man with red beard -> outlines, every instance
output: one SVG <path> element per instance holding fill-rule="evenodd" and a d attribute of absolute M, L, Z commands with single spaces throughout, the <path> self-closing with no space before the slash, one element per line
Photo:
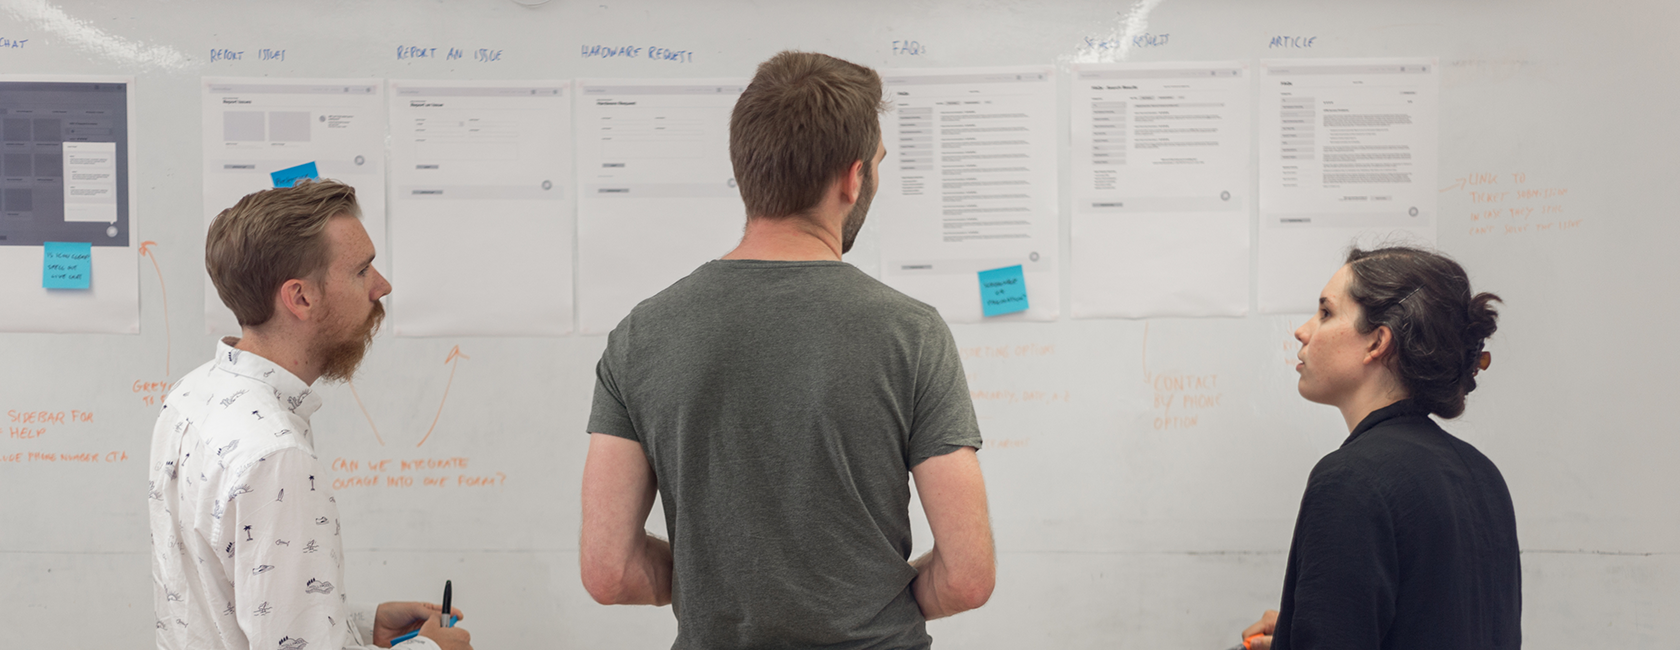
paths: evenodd
<path fill-rule="evenodd" d="M 376 608 L 353 607 L 344 594 L 342 545 L 336 503 L 326 479 L 326 466 L 317 458 L 309 418 L 322 404 L 311 387 L 318 379 L 341 381 L 353 376 L 384 316 L 380 300 L 392 287 L 372 264 L 375 249 L 359 219 L 354 187 L 327 180 L 253 193 L 218 215 L 208 231 L 205 265 L 221 299 L 237 316 L 243 336 L 223 338 L 214 360 L 187 374 L 169 394 L 153 432 L 149 496 L 156 637 L 159 648 L 320 650 L 382 646 L 413 628 L 421 634 L 401 648 L 471 650 L 467 630 L 442 626 L 440 606 L 416 602 L 383 603 Z"/>

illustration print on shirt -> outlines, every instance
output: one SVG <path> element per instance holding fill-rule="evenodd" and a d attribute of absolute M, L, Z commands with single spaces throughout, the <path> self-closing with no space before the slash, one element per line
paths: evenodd
<path fill-rule="evenodd" d="M 273 610 L 266 600 L 253 611 L 254 616 L 264 616 L 270 614 Z"/>
<path fill-rule="evenodd" d="M 264 564 L 266 565 L 261 565 L 252 569 L 252 574 L 253 576 L 265 573 L 276 568 L 272 565 L 268 565 Z"/>
<path fill-rule="evenodd" d="M 305 593 L 329 594 L 333 591 L 334 587 L 331 583 L 323 580 L 311 579 L 306 584 Z"/>
<path fill-rule="evenodd" d="M 280 640 L 278 650 L 302 650 L 309 644 L 301 638 L 285 637 Z"/>

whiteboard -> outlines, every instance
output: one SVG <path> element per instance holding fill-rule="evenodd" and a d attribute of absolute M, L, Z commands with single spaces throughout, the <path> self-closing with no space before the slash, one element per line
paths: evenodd
<path fill-rule="evenodd" d="M 1441 67 L 1439 245 L 1466 265 L 1476 287 L 1506 298 L 1493 360 L 1464 417 L 1446 425 L 1498 463 L 1513 491 L 1522 546 L 1528 647 L 1654 647 L 1680 637 L 1680 480 L 1672 468 L 1680 443 L 1665 415 L 1680 357 L 1672 247 L 1680 232 L 1669 191 L 1680 168 L 1672 27 L 1680 22 L 1680 5 L 1659 0 L 1584 5 L 1560 0 L 1281 2 L 1162 0 L 1019 2 L 548 2 L 531 8 L 503 0 L 462 2 L 254 3 L 0 0 L 0 71 L 34 74 L 122 75 L 135 77 L 135 196 L 157 264 L 139 260 L 139 335 L 2 334 L 0 489 L 9 495 L 0 534 L 0 584 L 10 585 L 5 627 L 20 647 L 143 647 L 152 639 L 144 459 L 162 388 L 213 354 L 203 318 L 199 80 L 206 77 L 441 79 L 741 78 L 782 48 L 818 50 L 878 68 L 1056 65 L 1064 135 L 1067 131 L 1067 69 L 1080 62 L 1436 57 Z M 1304 316 L 1258 315 L 1251 301 L 1248 317 L 955 325 L 976 400 L 1000 563 L 997 591 L 983 611 L 929 624 L 940 647 L 1222 648 L 1278 598 L 1293 519 L 1310 466 L 1346 436 L 1337 413 L 1295 395 L 1291 333 Z M 336 462 L 352 599 L 432 599 L 447 578 L 480 647 L 668 647 L 676 627 L 668 609 L 595 606 L 577 574 L 578 491 L 593 373 L 605 337 L 575 334 L 548 338 L 379 338 L 356 384 L 328 387 L 315 422 L 323 458 Z M 880 227 L 870 224 L 850 261 L 878 269 Z M 1062 231 L 1067 232 L 1068 142 L 1060 142 Z"/>

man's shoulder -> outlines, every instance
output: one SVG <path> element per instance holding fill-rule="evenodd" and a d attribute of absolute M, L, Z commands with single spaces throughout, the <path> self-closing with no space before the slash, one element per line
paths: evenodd
<path fill-rule="evenodd" d="M 721 294 L 743 295 L 780 283 L 792 282 L 810 285 L 807 297 L 824 308 L 865 314 L 889 322 L 898 322 L 922 327 L 943 326 L 943 321 L 936 308 L 912 297 L 871 276 L 852 264 L 841 262 L 773 262 L 754 260 L 718 260 L 699 267 L 687 276 L 638 304 L 625 322 L 659 323 L 674 315 L 688 318 L 698 309 L 714 307 L 720 310 L 734 308 L 714 300 Z"/>
<path fill-rule="evenodd" d="M 264 455 L 295 447 L 313 455 L 308 443 L 309 422 L 296 414 L 277 389 L 260 381 L 212 368 L 201 368 L 192 372 L 175 387 L 166 401 L 166 407 L 177 411 L 170 417 L 183 421 L 195 431 L 195 438 L 203 442 L 206 452 L 215 454 L 222 465 L 230 468 L 248 466 Z"/>

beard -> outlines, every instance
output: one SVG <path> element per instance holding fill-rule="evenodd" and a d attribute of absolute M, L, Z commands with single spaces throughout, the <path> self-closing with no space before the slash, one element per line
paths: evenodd
<path fill-rule="evenodd" d="M 362 323 L 349 325 L 326 340 L 318 343 L 313 355 L 323 361 L 321 379 L 329 381 L 347 381 L 353 376 L 371 345 L 385 315 L 384 305 L 376 300 L 367 319 Z"/>
<path fill-rule="evenodd" d="M 842 228 L 842 254 L 849 253 L 853 246 L 856 238 L 864 223 L 866 215 L 877 189 L 870 165 L 866 164 L 862 168 L 862 176 L 863 186 L 857 202 L 845 218 Z"/>

